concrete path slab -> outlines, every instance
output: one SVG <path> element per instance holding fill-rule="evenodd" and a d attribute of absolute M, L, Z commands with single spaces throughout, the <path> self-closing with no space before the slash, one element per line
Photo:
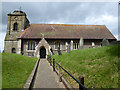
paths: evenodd
<path fill-rule="evenodd" d="M 54 71 L 53 73 L 52 67 L 51 67 L 46 59 L 41 59 L 39 64 L 37 73 L 34 84 L 33 88 L 65 88 L 62 82 L 59 82 L 59 80 L 57 75 Z"/>

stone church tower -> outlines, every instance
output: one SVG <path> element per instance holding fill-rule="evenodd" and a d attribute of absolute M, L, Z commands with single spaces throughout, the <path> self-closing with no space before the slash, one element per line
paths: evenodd
<path fill-rule="evenodd" d="M 8 14 L 7 29 L 7 31 L 4 43 L 5 44 L 4 47 L 4 51 L 8 53 L 14 53 L 21 54 L 21 43 L 22 43 L 20 39 L 17 39 L 19 33 L 24 30 L 29 26 L 29 20 L 27 18 L 26 14 L 22 11 L 14 11 L 12 14 Z"/>

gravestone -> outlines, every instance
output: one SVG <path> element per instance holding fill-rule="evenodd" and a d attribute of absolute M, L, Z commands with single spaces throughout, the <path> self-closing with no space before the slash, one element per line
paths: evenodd
<path fill-rule="evenodd" d="M 71 52 L 73 49 L 73 40 L 71 40 L 70 44 L 71 48 L 70 46 Z"/>
<path fill-rule="evenodd" d="M 93 41 L 92 43 L 92 48 L 94 48 L 95 47 L 95 43 Z"/>
<path fill-rule="evenodd" d="M 106 46 L 109 45 L 109 41 L 108 40 L 104 38 L 102 41 L 102 46 Z"/>
<path fill-rule="evenodd" d="M 67 49 L 67 54 L 71 53 L 70 52 L 70 44 L 68 44 Z"/>
<path fill-rule="evenodd" d="M 61 50 L 60 52 L 60 47 L 58 47 L 58 55 L 62 55 Z"/>
<path fill-rule="evenodd" d="M 79 49 L 83 49 L 84 41 L 82 37 L 81 36 L 79 43 Z"/>

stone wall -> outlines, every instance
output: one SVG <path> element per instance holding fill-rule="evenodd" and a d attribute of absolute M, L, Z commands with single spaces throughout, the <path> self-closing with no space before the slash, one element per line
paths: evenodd
<path fill-rule="evenodd" d="M 4 41 L 4 51 L 8 53 L 12 53 L 12 48 L 15 48 L 16 50 L 16 54 L 18 51 L 18 41 Z"/>
<path fill-rule="evenodd" d="M 40 40 L 23 40 L 22 43 L 22 51 L 23 51 L 25 56 L 34 56 L 35 50 L 28 50 L 28 42 L 32 41 L 35 42 L 35 46 L 37 46 Z"/>
<path fill-rule="evenodd" d="M 14 23 L 17 23 L 18 25 L 18 30 L 16 31 L 18 32 L 25 29 L 25 27 L 26 29 L 29 24 L 29 22 L 26 16 L 24 15 L 14 15 L 10 14 L 12 15 L 8 15 L 7 28 L 7 32 L 11 31 L 9 32 L 12 33 L 17 32 L 12 29 L 14 28 Z M 16 18 L 18 19 L 15 19 Z"/>
<path fill-rule="evenodd" d="M 34 56 L 35 50 L 27 50 L 28 46 L 28 42 L 31 41 L 35 41 L 36 42 L 36 46 L 37 46 L 40 40 L 38 39 L 39 40 L 35 39 L 37 40 L 23 40 L 22 46 L 24 53 L 25 56 Z M 88 39 L 84 40 L 84 44 L 83 48 L 92 48 L 92 42 L 94 42 L 95 46 L 96 47 L 100 47 L 101 45 L 102 39 L 100 40 L 86 40 Z M 70 44 L 71 40 L 66 40 L 68 39 L 64 40 L 60 40 L 61 42 L 61 49 L 60 47 L 61 52 L 67 52 L 67 47 L 66 43 L 69 44 Z M 46 40 L 52 49 L 55 54 L 59 53 L 57 51 L 57 49 L 55 49 L 55 42 L 59 40 L 52 39 L 54 40 L 50 39 L 46 39 Z M 79 42 L 79 39 L 75 39 L 77 40 L 73 40 L 73 43 Z M 110 40 L 110 42 L 111 42 L 111 41 Z"/>
<path fill-rule="evenodd" d="M 49 53 L 50 54 L 51 54 L 50 47 L 49 43 L 48 43 L 43 37 L 41 41 L 40 39 L 40 42 L 38 44 L 35 48 L 35 54 L 34 55 L 39 58 L 40 56 L 40 50 L 43 46 L 46 50 L 46 59 Z"/>
<path fill-rule="evenodd" d="M 25 14 L 21 13 L 20 14 L 16 13 L 12 13 L 14 14 L 8 14 L 7 27 L 7 31 L 4 43 L 5 43 L 4 47 L 4 51 L 7 53 L 12 53 L 12 48 L 15 48 L 16 49 L 16 53 L 19 54 L 21 54 L 21 40 L 18 39 L 18 37 L 19 33 L 29 25 L 29 22 Z M 13 30 L 14 28 L 14 24 L 17 23 L 18 25 L 18 29 L 17 30 Z"/>
<path fill-rule="evenodd" d="M 60 47 L 61 52 L 66 52 L 67 50 L 66 45 L 65 45 L 67 41 L 69 44 L 70 40 L 60 40 L 61 42 L 60 46 L 61 48 Z M 56 48 L 55 50 L 55 41 L 60 41 L 58 40 L 47 40 L 47 41 L 55 54 L 58 53 L 57 50 Z"/>
<path fill-rule="evenodd" d="M 97 39 L 99 40 L 84 40 L 84 47 L 82 48 L 92 48 L 92 41 L 95 45 L 95 47 L 97 47 L 101 46 L 102 38 L 101 40 Z"/>
<path fill-rule="evenodd" d="M 31 41 L 35 41 L 36 42 L 36 46 L 37 46 L 40 40 L 24 40 L 22 41 L 22 45 L 23 51 L 25 56 L 33 56 L 35 52 L 35 50 L 27 50 L 28 46 L 28 42 Z M 56 55 L 57 51 L 55 48 L 55 44 L 54 44 L 56 40 L 46 40 L 50 46 L 53 50 L 53 51 Z M 61 50 L 62 52 L 66 52 L 67 49 L 65 43 L 71 41 L 69 40 L 62 40 L 61 45 Z"/>

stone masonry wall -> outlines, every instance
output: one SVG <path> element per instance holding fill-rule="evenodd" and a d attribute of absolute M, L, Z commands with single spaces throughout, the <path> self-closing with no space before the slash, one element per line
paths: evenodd
<path fill-rule="evenodd" d="M 4 41 L 4 51 L 8 53 L 12 53 L 12 48 L 15 48 L 17 53 L 18 51 L 18 41 Z"/>
<path fill-rule="evenodd" d="M 23 51 L 25 56 L 34 56 L 35 50 L 28 50 L 28 42 L 32 41 L 35 42 L 35 46 L 37 46 L 40 40 L 24 40 L 22 41 L 22 45 Z"/>
<path fill-rule="evenodd" d="M 28 46 L 28 41 L 35 41 L 36 42 L 36 46 L 37 46 L 40 40 L 23 40 L 23 45 L 22 45 L 24 53 L 24 55 L 29 56 L 33 56 L 35 52 L 35 50 L 27 50 Z M 95 47 L 97 47 L 101 46 L 102 39 L 100 40 L 84 40 L 84 44 L 83 48 L 92 48 L 92 42 L 96 43 L 95 44 Z M 70 41 L 72 40 L 66 40 L 68 39 L 64 40 L 60 40 L 61 42 L 61 50 L 60 48 L 61 52 L 67 52 L 67 47 L 66 43 L 69 44 L 70 44 Z M 58 53 L 56 49 L 55 48 L 55 42 L 59 40 L 52 40 L 48 39 L 46 40 L 52 49 L 55 54 L 57 54 Z M 79 42 L 79 39 L 75 39 L 77 40 L 73 40 L 73 44 L 75 42 Z"/>

